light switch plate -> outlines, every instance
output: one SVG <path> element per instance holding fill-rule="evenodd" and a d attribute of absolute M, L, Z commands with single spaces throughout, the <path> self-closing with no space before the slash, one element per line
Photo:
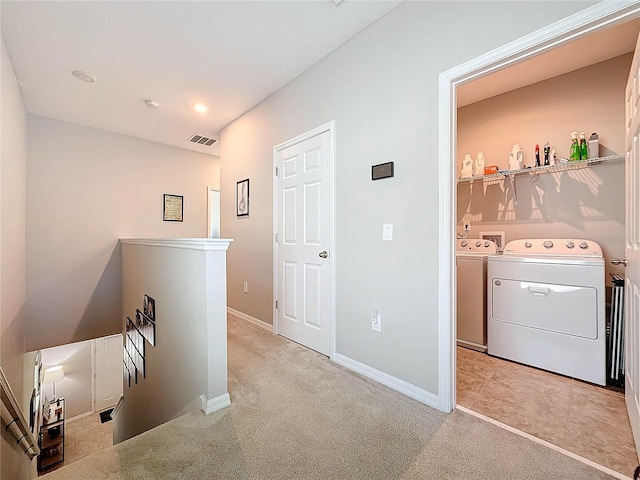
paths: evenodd
<path fill-rule="evenodd" d="M 393 237 L 393 224 L 383 224 L 383 240 L 388 241 L 392 241 Z"/>

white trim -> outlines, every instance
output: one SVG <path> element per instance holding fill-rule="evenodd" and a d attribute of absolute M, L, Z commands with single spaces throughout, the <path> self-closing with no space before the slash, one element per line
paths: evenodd
<path fill-rule="evenodd" d="M 234 309 L 230 307 L 227 307 L 227 313 L 242 320 L 246 321 L 255 326 L 270 333 L 274 333 L 274 327 L 266 322 Z"/>
<path fill-rule="evenodd" d="M 206 395 L 201 395 L 200 397 L 202 404 L 201 410 L 206 414 L 204 415 L 208 415 L 231 405 L 231 402 L 229 392 L 207 400 Z"/>
<path fill-rule="evenodd" d="M 425 404 L 438 409 L 438 396 L 419 387 L 357 361 L 336 352 L 334 359 L 335 363 L 345 367 L 362 375 Z"/>
<path fill-rule="evenodd" d="M 329 318 L 330 337 L 329 356 L 333 361 L 336 354 L 336 252 L 336 205 L 335 198 L 336 128 L 335 119 L 273 147 L 273 170 L 274 174 L 273 186 L 273 234 L 277 235 L 278 219 L 278 176 L 274 175 L 277 166 L 277 155 L 279 151 L 326 132 L 330 134 L 329 163 L 329 208 L 330 224 L 329 267 L 331 282 L 329 294 L 330 298 Z M 273 250 L 273 331 L 277 336 L 278 332 L 277 310 L 274 305 L 278 297 L 278 278 L 277 274 L 278 256 L 278 245 L 274 237 Z"/>
<path fill-rule="evenodd" d="M 438 249 L 439 261 L 438 325 L 439 329 L 438 345 L 439 349 L 438 368 L 438 409 L 449 413 L 454 407 L 456 395 L 455 368 L 455 292 L 455 261 L 453 249 L 455 230 L 456 201 L 454 193 L 456 146 L 456 86 L 512 65 L 581 37 L 640 16 L 640 2 L 636 0 L 603 1 L 581 11 L 440 74 L 439 79 L 439 225 L 440 232 Z"/>
<path fill-rule="evenodd" d="M 96 390 L 97 386 L 96 382 L 97 368 L 97 339 L 92 339 L 91 342 L 91 413 L 96 413 Z"/>
<path fill-rule="evenodd" d="M 459 405 L 456 405 L 456 409 L 499 427 L 512 433 L 516 434 L 536 443 L 543 445 L 551 449 L 576 460 L 613 477 L 622 480 L 632 480 L 631 478 L 588 459 L 580 456 L 572 452 L 522 431 L 516 429 L 510 426 Z"/>
<path fill-rule="evenodd" d="M 174 248 L 209 251 L 214 250 L 226 251 L 233 239 L 189 238 L 178 238 L 156 239 L 120 238 L 120 242 L 124 244 L 141 245 Z"/>
<path fill-rule="evenodd" d="M 220 195 L 220 189 L 212 186 L 207 186 L 207 238 L 219 238 L 217 237 L 211 237 L 211 200 L 212 192 L 218 192 Z M 220 220 L 218 217 L 218 228 L 220 225 Z"/>

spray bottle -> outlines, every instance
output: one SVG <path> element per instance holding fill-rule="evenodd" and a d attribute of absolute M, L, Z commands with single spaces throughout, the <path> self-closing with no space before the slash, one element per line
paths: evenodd
<path fill-rule="evenodd" d="M 579 145 L 580 149 L 580 160 L 587 160 L 588 158 L 588 146 L 586 141 L 585 132 L 581 132 L 580 135 Z"/>
<path fill-rule="evenodd" d="M 577 137 L 578 133 L 576 132 L 572 132 L 571 135 L 572 141 L 571 139 L 570 156 L 570 161 L 576 161 L 580 160 L 580 148 L 579 146 Z"/>

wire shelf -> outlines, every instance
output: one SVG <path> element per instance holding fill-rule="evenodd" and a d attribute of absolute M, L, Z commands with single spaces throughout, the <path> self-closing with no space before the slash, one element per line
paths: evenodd
<path fill-rule="evenodd" d="M 548 166 L 532 167 L 524 169 L 512 170 L 502 170 L 495 174 L 487 175 L 477 175 L 470 177 L 462 177 L 458 179 L 458 183 L 471 182 L 478 180 L 485 182 L 499 181 L 509 176 L 515 176 L 525 174 L 530 174 L 553 173 L 586 168 L 597 165 L 614 164 L 624 163 L 625 155 L 611 155 L 613 156 L 600 157 L 588 160 L 573 161 L 566 164 L 559 164 Z"/>

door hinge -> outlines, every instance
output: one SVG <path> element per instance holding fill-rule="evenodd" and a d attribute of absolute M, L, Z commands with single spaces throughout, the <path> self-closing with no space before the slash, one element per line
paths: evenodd
<path fill-rule="evenodd" d="M 275 175 L 278 176 L 279 176 L 279 169 L 276 165 L 275 170 Z"/>
<path fill-rule="evenodd" d="M 275 237 L 275 242 L 278 243 L 278 235 L 276 232 Z"/>
<path fill-rule="evenodd" d="M 278 309 L 278 300 L 276 300 L 275 303 L 275 308 Z"/>

